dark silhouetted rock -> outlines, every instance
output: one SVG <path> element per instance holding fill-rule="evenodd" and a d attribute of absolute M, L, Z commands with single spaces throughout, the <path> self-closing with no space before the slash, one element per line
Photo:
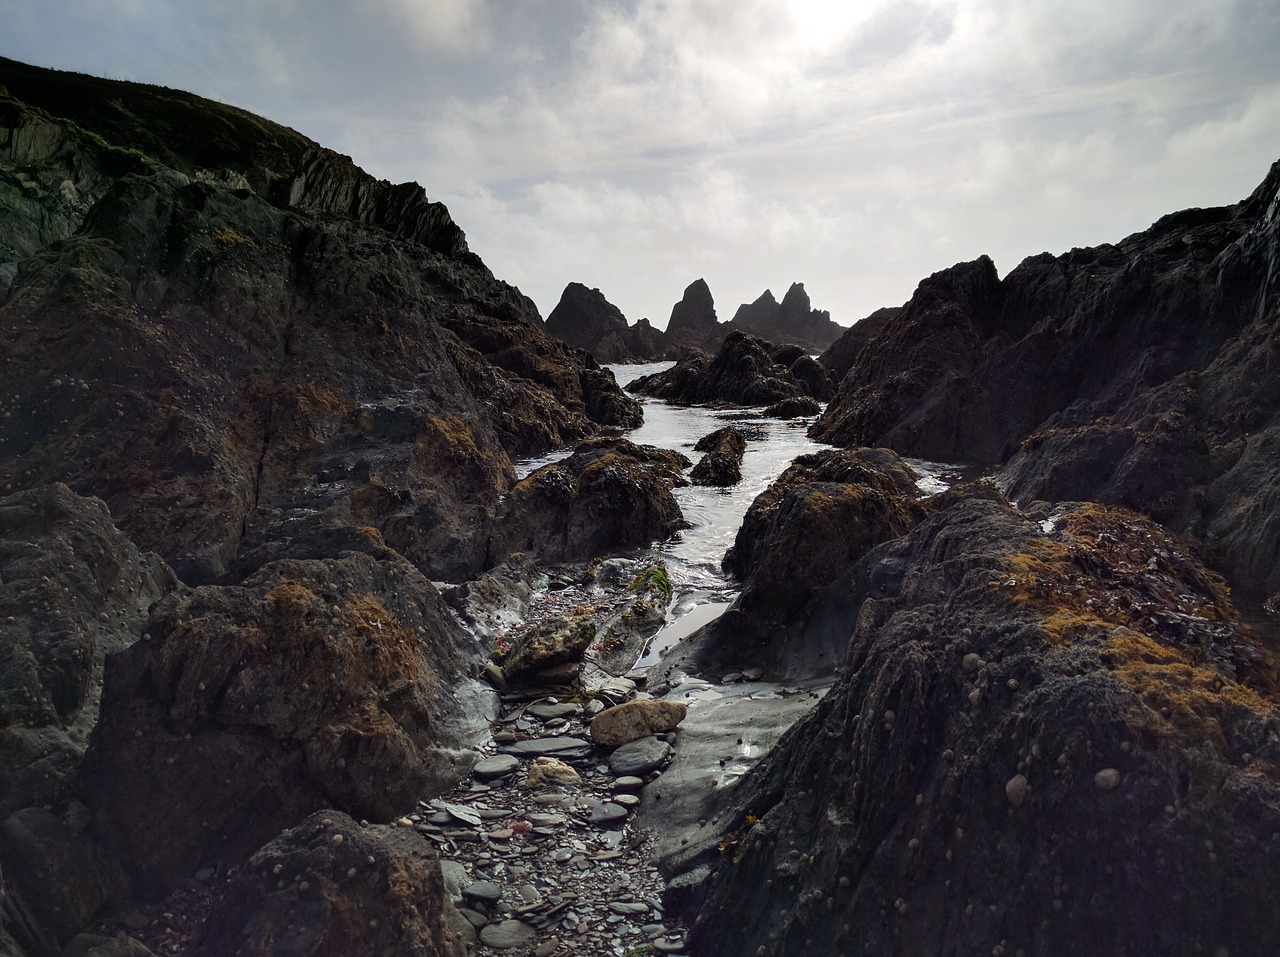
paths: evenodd
<path fill-rule="evenodd" d="M 714 358 L 695 352 L 680 360 L 670 369 L 638 379 L 629 386 L 630 391 L 686 405 L 766 405 L 803 395 L 825 400 L 830 394 L 826 372 L 798 346 L 778 346 L 737 331 L 726 336 Z"/>
<path fill-rule="evenodd" d="M 335 806 L 359 817 L 382 822 L 411 809 L 420 798 L 447 790 L 466 769 L 452 747 L 464 745 L 455 688 L 480 649 L 458 626 L 429 580 L 397 555 L 382 562 L 355 552 L 336 559 L 274 562 L 237 586 L 207 586 L 169 597 L 156 608 L 142 641 L 108 658 L 101 712 L 84 764 L 82 792 L 103 826 L 103 836 L 142 888 L 160 893 L 208 861 L 242 859 L 276 832 L 319 808 Z"/>
<path fill-rule="evenodd" d="M 787 419 L 812 416 L 818 415 L 822 410 L 822 404 L 812 397 L 806 395 L 782 400 L 765 408 L 762 414 L 767 417 L 782 419 Z"/>
<path fill-rule="evenodd" d="M 684 351 L 671 343 L 664 332 L 653 327 L 647 318 L 642 318 L 624 332 L 609 334 L 592 349 L 593 356 L 602 363 L 630 363 L 673 360 Z"/>
<path fill-rule="evenodd" d="M 1280 274 L 1280 221 L 1272 214 L 1280 189 L 1280 164 L 1251 196 L 1234 206 L 1174 213 L 1116 244 L 1028 258 L 1000 281 L 989 259 L 956 266 L 924 281 L 901 313 L 861 349 L 812 435 L 840 445 L 883 444 L 906 454 L 937 460 L 1009 465 L 1000 482 L 1016 500 L 1087 499 L 1134 507 L 1204 544 L 1207 558 L 1242 590 L 1264 596 L 1280 589 L 1280 380 L 1274 374 L 1277 322 L 1275 277 Z"/>
<path fill-rule="evenodd" d="M 458 957 L 469 952 L 474 933 L 449 901 L 433 845 L 410 827 L 361 826 L 341 812 L 326 810 L 313 814 L 257 851 L 219 899 L 193 952 L 198 957 L 277 957 L 284 954 L 337 957 L 363 953 L 400 957 Z"/>
<path fill-rule="evenodd" d="M 527 552 L 548 561 L 582 560 L 616 549 L 664 540 L 685 524 L 671 489 L 686 482 L 680 473 L 691 464 L 680 453 L 640 446 L 623 439 L 595 439 L 580 443 L 570 457 L 540 469 L 518 482 L 508 495 L 504 514 L 494 528 L 489 559 L 493 565 L 518 552 Z"/>
<path fill-rule="evenodd" d="M 1192 940 L 1220 953 L 1269 955 L 1280 946 L 1274 908 L 1280 877 L 1275 865 L 1280 801 L 1273 770 L 1279 760 L 1276 658 L 1241 623 L 1218 580 L 1163 529 L 1129 511 L 1093 506 L 1069 507 L 1050 520 L 1050 531 L 996 499 L 951 496 L 951 504 L 904 536 L 875 549 L 831 588 L 846 593 L 844 627 L 852 633 L 837 686 L 744 777 L 700 860 L 715 868 L 697 893 L 685 887 L 690 955 L 772 953 L 828 957 L 857 953 L 1155 954 L 1184 952 Z"/>
<path fill-rule="evenodd" d="M 625 333 L 628 327 L 627 320 L 620 310 L 606 299 L 599 289 L 589 289 L 581 283 L 571 282 L 565 288 L 557 305 L 547 317 L 546 328 L 549 333 L 573 347 L 591 350 L 609 335 Z"/>
<path fill-rule="evenodd" d="M 717 318 L 712 294 L 705 280 L 700 278 L 692 283 L 685 289 L 681 301 L 675 304 L 666 328 L 666 335 L 675 342 L 705 348 L 714 348 L 724 332 Z"/>
<path fill-rule="evenodd" d="M 805 350 L 818 352 L 828 347 L 847 330 L 833 321 L 827 311 L 814 309 L 802 283 L 793 283 L 780 304 L 768 289 L 753 303 L 740 305 L 729 326 L 772 341 L 799 345 Z"/>
<path fill-rule="evenodd" d="M 889 323 L 902 314 L 903 307 L 885 307 L 875 311 L 849 328 L 819 356 L 819 363 L 829 371 L 835 382 L 839 383 L 853 366 L 864 346 L 882 333 Z"/>
<path fill-rule="evenodd" d="M 244 551 L 294 539 L 310 525 L 367 526 L 437 579 L 462 580 L 481 570 L 498 501 L 514 481 L 508 458 L 565 445 L 604 425 L 635 426 L 641 410 L 596 363 L 547 335 L 531 301 L 488 273 L 438 204 L 428 204 L 420 189 L 380 185 L 343 158 L 256 117 L 174 91 L 26 68 L 3 61 L 0 78 L 17 97 L 0 107 L 0 138 L 15 144 L 0 164 L 0 174 L 26 182 L 24 200 L 0 216 L 4 299 L 0 300 L 0 374 L 11 387 L 0 424 L 0 484 L 17 490 L 56 481 L 105 500 L 116 523 L 140 548 L 156 551 L 190 584 L 226 577 Z M 200 126 L 226 132 L 221 146 L 246 150 L 223 166 L 209 165 L 221 150 L 198 135 Z M 79 127 L 53 117 L 54 107 L 74 111 Z M 161 151 L 152 125 L 174 134 Z"/>
<path fill-rule="evenodd" d="M 741 462 L 746 449 L 746 437 L 742 430 L 732 426 L 727 426 L 700 438 L 693 450 L 705 453 L 694 467 L 690 475 L 691 484 L 706 486 L 732 486 L 741 481 Z"/>

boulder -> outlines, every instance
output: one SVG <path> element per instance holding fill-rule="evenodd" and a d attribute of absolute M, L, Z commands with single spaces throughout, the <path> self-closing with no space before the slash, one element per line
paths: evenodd
<path fill-rule="evenodd" d="M 141 642 L 108 658 L 101 711 L 82 770 L 81 792 L 102 825 L 102 838 L 128 868 L 140 889 L 159 894 L 210 861 L 238 862 L 283 827 L 322 807 L 335 806 L 361 818 L 384 822 L 412 808 L 420 798 L 445 791 L 469 768 L 454 749 L 467 743 L 457 691 L 467 660 L 479 654 L 479 646 L 459 629 L 431 584 L 407 562 L 377 562 L 362 554 L 324 561 L 276 561 L 238 586 L 208 586 L 173 596 L 157 605 Z"/>
<path fill-rule="evenodd" d="M 496 564 L 517 552 L 527 552 L 547 561 L 583 560 L 616 549 L 664 540 L 685 524 L 671 489 L 685 482 L 681 474 L 690 462 L 679 453 L 636 445 L 624 439 L 605 438 L 581 442 L 570 457 L 537 470 L 516 484 L 507 497 L 499 522 L 495 525 L 489 546 L 489 564 Z"/>
<path fill-rule="evenodd" d="M 827 595 L 828 586 L 845 574 L 875 546 L 903 535 L 931 510 L 920 498 L 913 471 L 894 453 L 881 449 L 829 450 L 799 457 L 752 503 L 724 560 L 724 569 L 742 582 L 742 592 L 725 613 L 681 642 L 662 660 L 660 673 L 650 676 L 660 690 L 680 671 L 720 676 L 730 669 L 759 668 L 773 676 L 794 679 L 829 674 L 839 666 L 848 634 L 847 622 L 824 607 L 840 597 Z"/>
<path fill-rule="evenodd" d="M 284 954 L 306 954 L 315 957 L 340 957 L 361 952 L 393 957 L 462 957 L 475 936 L 448 898 L 437 855 L 429 842 L 410 827 L 362 826 L 340 811 L 325 810 L 312 814 L 259 849 L 240 870 L 215 905 L 203 935 L 191 952 L 198 957 L 261 957 Z"/>
<path fill-rule="evenodd" d="M 512 637 L 510 647 L 499 660 L 505 681 L 510 684 L 534 678 L 540 673 L 561 665 L 577 665 L 595 638 L 598 628 L 592 616 L 586 613 L 551 619 L 534 625 Z"/>
<path fill-rule="evenodd" d="M 740 305 L 729 325 L 734 328 L 774 341 L 792 344 L 817 352 L 827 348 L 845 332 L 845 328 L 832 321 L 828 312 L 811 308 L 810 299 L 802 283 L 793 283 L 780 304 L 768 289 L 752 303 Z"/>
<path fill-rule="evenodd" d="M 629 742 L 618 747 L 609 758 L 609 768 L 615 776 L 644 776 L 665 766 L 670 760 L 674 752 L 671 746 L 659 738 L 650 736 Z"/>
<path fill-rule="evenodd" d="M 746 437 L 742 430 L 732 426 L 727 426 L 700 438 L 693 450 L 705 453 L 690 473 L 690 480 L 694 485 L 727 487 L 737 484 L 741 479 L 741 463 L 746 447 Z"/>
<path fill-rule="evenodd" d="M 615 748 L 640 739 L 673 730 L 685 717 L 688 708 L 684 703 L 654 699 L 637 699 L 605 710 L 593 718 L 590 727 L 591 739 L 598 745 L 608 748 Z"/>
<path fill-rule="evenodd" d="M 0 819 L 28 805 L 61 806 L 70 797 L 72 779 L 97 714 L 105 655 L 127 647 L 141 636 L 149 607 L 177 585 L 172 573 L 156 555 L 143 555 L 114 525 L 102 501 L 78 496 L 63 484 L 54 484 L 0 497 L 0 755 Z"/>
<path fill-rule="evenodd" d="M 1168 532 L 1133 512 L 1093 505 L 1066 506 L 1049 518 L 1025 516 L 995 497 L 957 494 L 906 535 L 877 547 L 830 588 L 848 595 L 845 625 L 851 635 L 836 687 L 744 778 L 699 860 L 715 872 L 686 895 L 690 953 L 802 953 L 816 957 L 861 952 L 1062 954 L 1177 953 L 1196 940 L 1206 952 L 1262 955 L 1280 946 L 1272 905 L 1280 888 L 1273 858 L 1280 852 L 1280 793 L 1273 770 L 1280 762 L 1276 659 L 1233 609 L 1223 584 Z"/>
<path fill-rule="evenodd" d="M 784 419 L 814 416 L 818 415 L 822 410 L 821 403 L 809 396 L 800 396 L 794 398 L 784 399 L 765 408 L 762 414 L 766 417 Z"/>
<path fill-rule="evenodd" d="M 581 784 L 581 776 L 571 766 L 560 760 L 544 755 L 536 757 L 530 764 L 522 785 L 529 790 L 552 786 L 569 787 Z"/>

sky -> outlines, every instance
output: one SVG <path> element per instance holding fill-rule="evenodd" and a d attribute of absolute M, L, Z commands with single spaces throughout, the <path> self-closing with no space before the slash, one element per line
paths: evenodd
<path fill-rule="evenodd" d="M 184 89 L 265 115 L 349 156 L 379 179 L 420 182 L 431 199 L 444 202 L 490 270 L 528 294 L 546 317 L 570 281 L 597 288 L 633 322 L 645 316 L 662 328 L 687 284 L 705 277 L 723 319 L 770 287 L 779 300 L 792 282 L 803 282 L 813 304 L 846 326 L 882 306 L 903 304 L 925 275 L 987 253 L 1003 276 L 1027 256 L 1120 240 L 1175 209 L 1233 204 L 1253 191 L 1280 153 L 1280 4 L 1271 0 L 359 0 L 0 0 L 0 54 L 39 65 Z"/>

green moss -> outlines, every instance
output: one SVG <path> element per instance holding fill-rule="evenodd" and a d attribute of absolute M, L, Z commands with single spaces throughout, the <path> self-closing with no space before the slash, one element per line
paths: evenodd
<path fill-rule="evenodd" d="M 638 593 L 649 590 L 656 590 L 669 600 L 672 595 L 672 587 L 665 564 L 659 563 L 649 567 L 638 573 L 629 586 L 628 591 Z"/>

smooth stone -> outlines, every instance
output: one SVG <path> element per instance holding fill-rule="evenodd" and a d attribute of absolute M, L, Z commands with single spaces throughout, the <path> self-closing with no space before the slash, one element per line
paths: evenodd
<path fill-rule="evenodd" d="M 676 954 L 684 951 L 685 945 L 683 940 L 673 940 L 666 938 L 660 938 L 652 943 L 657 952 L 664 953 Z"/>
<path fill-rule="evenodd" d="M 489 780 L 505 776 L 512 773 L 520 767 L 520 760 L 513 755 L 502 754 L 480 760 L 473 768 L 473 775 L 477 778 L 483 780 Z"/>
<path fill-rule="evenodd" d="M 740 672 L 732 672 L 723 676 L 721 680 L 723 684 L 729 684 L 741 682 L 744 678 L 744 675 Z"/>
<path fill-rule="evenodd" d="M 557 938 L 552 937 L 547 940 L 540 943 L 534 951 L 535 957 L 549 957 L 558 950 L 560 943 Z"/>
<path fill-rule="evenodd" d="M 513 949 L 529 943 L 537 936 L 534 927 L 517 920 L 505 920 L 498 923 L 488 925 L 481 929 L 480 936 L 482 943 L 486 946 L 496 949 Z"/>
<path fill-rule="evenodd" d="M 469 900 L 490 905 L 497 903 L 502 898 L 503 890 L 497 885 L 488 881 L 476 881 L 462 889 L 461 893 L 464 900 Z"/>
<path fill-rule="evenodd" d="M 1119 787 L 1121 783 L 1121 774 L 1116 768 L 1104 768 L 1096 773 L 1094 777 L 1095 785 L 1101 790 L 1108 791 L 1113 790 Z"/>
<path fill-rule="evenodd" d="M 474 927 L 478 929 L 483 928 L 488 922 L 488 918 L 483 914 L 473 909 L 464 907 L 459 907 L 458 912 Z"/>
<path fill-rule="evenodd" d="M 199 870 L 194 874 L 194 879 L 199 882 L 206 882 L 215 876 L 216 870 L 212 867 L 207 867 Z"/>
<path fill-rule="evenodd" d="M 744 669 L 742 673 L 745 680 L 750 681 L 760 681 L 764 675 L 764 668 L 754 667 L 752 668 Z"/>
<path fill-rule="evenodd" d="M 531 705 L 526 709 L 526 713 L 544 722 L 559 719 L 564 719 L 581 714 L 583 710 L 581 705 L 574 703 L 537 702 Z"/>
<path fill-rule="evenodd" d="M 619 791 L 628 792 L 636 792 L 641 790 L 646 785 L 642 777 L 628 775 L 617 778 L 614 782 L 614 788 Z"/>
<path fill-rule="evenodd" d="M 594 742 L 605 747 L 616 747 L 655 734 L 672 731 L 686 716 L 687 707 L 684 703 L 654 699 L 636 699 L 606 710 L 593 718 L 590 727 L 590 735 Z"/>
<path fill-rule="evenodd" d="M 624 807 L 614 803 L 593 802 L 590 817 L 591 823 L 598 826 L 606 826 L 626 820 L 628 813 Z"/>
<path fill-rule="evenodd" d="M 610 755 L 609 765 L 614 774 L 620 776 L 642 776 L 657 769 L 668 761 L 674 752 L 670 744 L 655 737 L 647 737 L 621 746 Z"/>
<path fill-rule="evenodd" d="M 641 799 L 636 794 L 616 794 L 612 799 L 613 803 L 628 809 L 635 808 L 641 803 Z"/>
<path fill-rule="evenodd" d="M 603 702 L 592 698 L 585 707 L 585 711 L 587 715 L 593 716 L 605 710 L 606 706 Z"/>
<path fill-rule="evenodd" d="M 649 908 L 647 904 L 640 902 L 623 902 L 611 902 L 609 905 L 609 910 L 616 914 L 632 916 L 633 915 L 648 914 Z"/>
<path fill-rule="evenodd" d="M 569 736 L 554 736 L 517 742 L 501 746 L 504 754 L 533 757 L 544 756 L 581 758 L 589 756 L 592 752 L 592 745 L 583 739 Z"/>

